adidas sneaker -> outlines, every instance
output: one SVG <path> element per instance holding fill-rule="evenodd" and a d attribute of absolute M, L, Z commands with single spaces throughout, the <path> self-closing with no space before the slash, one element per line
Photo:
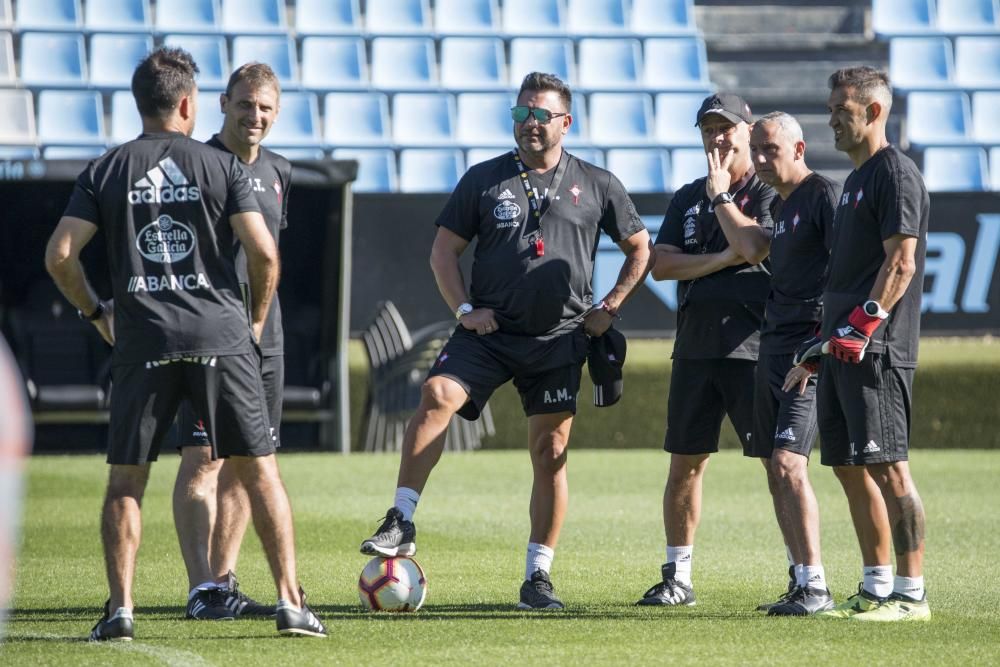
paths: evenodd
<path fill-rule="evenodd" d="M 110 599 L 105 604 L 103 615 L 91 630 L 88 641 L 132 641 L 134 636 L 134 624 L 132 611 L 125 608 L 119 608 L 114 615 L 110 615 Z"/>
<path fill-rule="evenodd" d="M 329 633 L 324 625 L 306 604 L 306 595 L 300 586 L 299 591 L 301 602 L 301 607 L 295 607 L 286 601 L 280 601 L 276 609 L 276 625 L 279 633 L 287 636 L 296 635 L 326 638 Z"/>
<path fill-rule="evenodd" d="M 405 520 L 401 511 L 397 507 L 392 507 L 387 511 L 382 523 L 373 536 L 362 543 L 360 549 L 361 553 L 373 556 L 392 557 L 412 557 L 416 551 L 415 538 L 416 530 L 412 521 Z"/>
<path fill-rule="evenodd" d="M 636 604 L 642 606 L 692 606 L 696 604 L 696 598 L 693 591 L 693 587 L 676 580 L 676 564 L 672 562 L 663 565 L 661 569 L 662 581 L 658 583 L 645 592 L 642 598 Z"/>

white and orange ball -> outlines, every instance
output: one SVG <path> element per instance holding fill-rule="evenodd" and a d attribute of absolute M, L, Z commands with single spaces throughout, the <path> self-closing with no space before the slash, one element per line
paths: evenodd
<path fill-rule="evenodd" d="M 423 570 L 413 558 L 389 558 L 375 557 L 367 563 L 360 576 L 358 584 L 359 596 L 362 605 L 367 609 L 373 611 L 410 612 L 418 610 L 426 599 L 427 583 Z"/>

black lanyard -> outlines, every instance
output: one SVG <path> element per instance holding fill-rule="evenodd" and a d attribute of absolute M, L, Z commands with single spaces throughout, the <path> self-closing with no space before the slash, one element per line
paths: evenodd
<path fill-rule="evenodd" d="M 561 152 L 560 160 L 550 185 L 544 196 L 539 197 L 537 191 L 528 181 L 528 172 L 524 166 L 516 148 L 512 151 L 519 173 L 521 183 L 527 196 L 532 213 L 538 226 L 537 232 L 530 241 L 534 247 L 535 255 L 539 257 L 544 256 L 544 241 L 541 224 L 542 218 L 551 206 L 551 200 L 548 206 L 543 209 L 543 203 L 540 199 L 547 199 L 550 192 L 555 194 L 565 173 L 567 163 L 565 159 L 565 151 Z"/>

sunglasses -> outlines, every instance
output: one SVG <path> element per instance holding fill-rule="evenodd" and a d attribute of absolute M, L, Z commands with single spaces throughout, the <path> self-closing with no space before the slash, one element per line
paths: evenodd
<path fill-rule="evenodd" d="M 539 124 L 545 125 L 549 123 L 552 119 L 568 115 L 568 113 L 555 113 L 543 108 L 535 108 L 527 106 L 515 106 L 510 109 L 513 121 L 517 123 L 525 123 L 531 115 Z"/>

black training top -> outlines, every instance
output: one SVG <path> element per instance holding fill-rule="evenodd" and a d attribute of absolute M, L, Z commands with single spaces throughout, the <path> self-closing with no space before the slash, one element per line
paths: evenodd
<path fill-rule="evenodd" d="M 475 251 L 470 292 L 473 306 L 492 308 L 502 332 L 546 338 L 572 331 L 592 304 L 592 277 L 596 250 L 602 229 L 617 243 L 645 229 L 621 182 L 611 173 L 563 152 L 560 166 L 538 177 L 529 171 L 529 183 L 546 202 L 540 224 L 545 254 L 536 255 L 535 243 L 540 226 L 533 213 L 512 151 L 471 167 L 462 178 L 435 223 L 468 240 L 478 239 Z"/>
<path fill-rule="evenodd" d="M 834 222 L 834 240 L 831 252 L 829 277 L 824 296 L 823 339 L 833 336 L 836 329 L 845 326 L 852 310 L 867 300 L 885 259 L 883 241 L 898 234 L 918 238 L 915 259 L 916 270 L 905 293 L 890 312 L 890 317 L 872 334 L 871 352 L 883 352 L 888 344 L 892 366 L 916 367 L 920 329 L 920 314 L 929 212 L 929 196 L 918 169 L 911 159 L 892 146 L 887 146 L 868 159 L 861 167 L 851 172 L 845 182 Z"/>
<path fill-rule="evenodd" d="M 255 195 L 268 228 L 277 244 L 281 230 L 287 228 L 287 204 L 291 181 L 291 166 L 289 161 L 283 156 L 260 146 L 257 160 L 251 164 L 240 161 L 243 169 L 247 172 L 251 187 Z M 282 320 L 278 296 L 275 292 L 263 330 L 260 341 L 260 348 L 264 356 L 276 356 L 283 354 L 283 333 Z M 246 256 L 237 240 L 237 270 L 240 280 L 245 283 L 249 283 L 246 265 Z M 222 142 L 217 134 L 205 143 L 218 149 L 231 153 Z"/>
<path fill-rule="evenodd" d="M 771 209 L 774 226 L 769 258 L 772 272 L 771 287 L 765 310 L 765 321 L 761 333 L 760 353 L 777 354 L 792 353 L 805 340 L 813 335 L 822 316 L 822 295 L 826 280 L 838 186 L 832 180 L 813 172 L 795 188 L 786 201 L 777 196 L 772 201 Z"/>
<path fill-rule="evenodd" d="M 678 281 L 678 297 L 677 330 L 672 359 L 757 359 L 764 306 L 770 289 L 768 259 L 758 265 L 743 264 L 729 267 L 696 279 Z M 671 199 L 655 244 L 667 244 L 681 249 L 686 254 L 719 253 L 729 246 L 705 191 L 706 178 L 700 178 L 678 190 Z M 733 193 L 735 202 L 743 214 L 755 219 L 760 226 L 770 230 L 773 225 L 769 206 L 776 193 L 754 174 Z"/>
<path fill-rule="evenodd" d="M 244 353 L 251 350 L 251 332 L 235 268 L 235 235 L 227 219 L 232 214 L 260 210 L 238 159 L 176 132 L 144 134 L 113 149 L 91 162 L 78 178 L 64 215 L 84 219 L 100 227 L 105 233 L 114 300 L 114 363 L 142 363 L 155 360 Z"/>

